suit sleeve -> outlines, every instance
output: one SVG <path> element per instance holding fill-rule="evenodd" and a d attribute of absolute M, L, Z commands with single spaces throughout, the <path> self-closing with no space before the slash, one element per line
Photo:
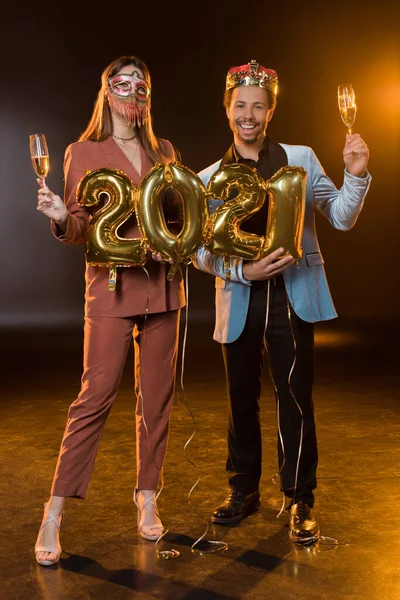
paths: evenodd
<path fill-rule="evenodd" d="M 51 228 L 53 233 L 61 242 L 69 244 L 78 244 L 84 241 L 84 237 L 88 227 L 90 214 L 88 209 L 78 204 L 76 198 L 76 192 L 79 181 L 84 177 L 86 173 L 83 154 L 79 143 L 69 145 L 66 150 L 64 160 L 64 176 L 65 180 L 64 195 L 64 201 L 68 210 L 68 215 L 65 232 L 53 221 L 51 221 Z"/>
<path fill-rule="evenodd" d="M 225 280 L 227 279 L 224 263 L 224 257 L 221 255 L 217 255 L 210 252 L 203 246 L 201 246 L 192 258 L 193 265 L 198 269 Z M 229 280 L 236 283 L 241 283 L 250 286 L 252 283 L 243 277 L 243 260 L 237 257 L 229 256 L 230 266 L 230 275 Z"/>
<path fill-rule="evenodd" d="M 356 177 L 345 170 L 344 175 L 344 181 L 342 186 L 339 191 L 330 179 L 326 174 L 314 152 L 309 148 L 309 167 L 308 171 L 311 177 L 315 205 L 319 211 L 323 214 L 336 229 L 343 230 L 349 230 L 354 226 L 361 211 L 363 206 L 364 200 L 370 186 L 371 178 L 369 173 L 363 178 Z"/>

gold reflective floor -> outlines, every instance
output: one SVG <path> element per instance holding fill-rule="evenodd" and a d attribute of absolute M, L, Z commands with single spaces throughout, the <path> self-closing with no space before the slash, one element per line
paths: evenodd
<path fill-rule="evenodd" d="M 0 409 L 1 513 L 1 600 L 155 599 L 334 600 L 398 600 L 400 596 L 400 571 L 397 566 L 400 549 L 400 417 L 397 333 L 392 324 L 370 323 L 337 323 L 317 330 L 315 399 L 320 456 L 316 512 L 323 535 L 336 538 L 341 544 L 334 548 L 322 543 L 308 548 L 296 547 L 288 540 L 286 518 L 276 519 L 282 498 L 272 479 L 276 469 L 276 442 L 274 401 L 266 370 L 262 401 L 262 420 L 264 448 L 261 510 L 235 527 L 213 527 L 206 538 L 226 541 L 229 550 L 209 556 L 192 553 L 189 546 L 203 533 L 208 516 L 228 491 L 225 474 L 226 400 L 222 361 L 218 346 L 211 341 L 211 323 L 190 326 L 185 378 L 186 398 L 197 421 L 197 433 L 188 450 L 203 477 L 191 498 L 196 512 L 188 505 L 187 494 L 197 478 L 197 473 L 184 456 L 183 447 L 194 428 L 178 385 L 165 470 L 166 485 L 159 501 L 162 517 L 169 530 L 161 549 L 177 548 L 182 556 L 174 561 L 157 560 L 154 545 L 137 536 L 135 507 L 131 501 L 135 477 L 134 438 L 131 355 L 124 374 L 123 383 L 105 429 L 88 499 L 68 503 L 62 530 L 63 555 L 58 568 L 42 569 L 34 562 L 33 547 L 52 475 L 68 406 L 78 392 L 81 360 L 81 330 L 3 331 L 3 382 Z"/>

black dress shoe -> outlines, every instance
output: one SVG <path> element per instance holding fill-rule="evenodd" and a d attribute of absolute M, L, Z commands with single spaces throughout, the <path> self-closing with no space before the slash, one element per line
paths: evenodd
<path fill-rule="evenodd" d="M 289 519 L 289 535 L 292 541 L 301 544 L 311 544 L 318 540 L 320 536 L 320 530 L 317 522 L 313 516 L 310 507 L 305 503 L 300 501 L 292 506 L 291 505 Z"/>
<path fill-rule="evenodd" d="M 229 495 L 223 504 L 216 509 L 213 514 L 211 519 L 213 523 L 222 524 L 232 524 L 240 521 L 250 514 L 254 513 L 260 505 L 260 495 L 258 491 L 248 494 L 236 489 L 232 489 Z"/>

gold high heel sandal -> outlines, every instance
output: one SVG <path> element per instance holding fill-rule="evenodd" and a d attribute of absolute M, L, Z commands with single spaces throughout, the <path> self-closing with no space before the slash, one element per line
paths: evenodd
<path fill-rule="evenodd" d="M 140 490 L 135 489 L 134 494 L 134 502 L 138 510 L 138 517 L 137 521 L 139 534 L 145 539 L 152 541 L 157 541 L 161 537 L 164 532 L 164 526 L 160 523 L 156 523 L 148 525 L 144 525 L 145 511 L 147 504 L 152 504 L 155 509 L 156 515 L 158 515 L 157 505 L 156 502 L 156 498 L 154 492 L 148 499 L 144 498 L 142 507 L 139 506 L 138 497 Z M 158 530 L 160 534 L 152 534 L 148 533 L 152 530 Z"/>
<path fill-rule="evenodd" d="M 47 503 L 45 503 L 45 511 L 42 523 L 40 527 L 37 540 L 35 546 L 35 556 L 38 563 L 43 566 L 51 566 L 57 563 L 59 560 L 62 550 L 59 540 L 59 533 L 63 517 L 63 513 L 53 516 L 48 509 L 46 514 L 46 509 Z M 42 544 L 43 532 L 44 527 L 53 521 L 57 529 L 57 541 L 56 545 L 52 546 Z M 56 558 L 52 560 L 45 559 L 37 557 L 39 552 L 47 552 L 55 554 Z"/>

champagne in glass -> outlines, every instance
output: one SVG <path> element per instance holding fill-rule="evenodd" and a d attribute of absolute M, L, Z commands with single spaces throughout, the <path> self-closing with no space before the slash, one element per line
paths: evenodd
<path fill-rule="evenodd" d="M 49 154 L 46 139 L 44 134 L 31 134 L 30 137 L 30 152 L 33 168 L 38 178 L 42 179 L 45 188 L 45 178 L 47 177 L 49 170 Z"/>
<path fill-rule="evenodd" d="M 353 88 L 351 84 L 342 84 L 338 86 L 338 102 L 339 110 L 342 120 L 348 129 L 350 136 L 351 134 L 351 129 L 355 121 L 357 108 L 355 100 L 355 94 Z"/>

